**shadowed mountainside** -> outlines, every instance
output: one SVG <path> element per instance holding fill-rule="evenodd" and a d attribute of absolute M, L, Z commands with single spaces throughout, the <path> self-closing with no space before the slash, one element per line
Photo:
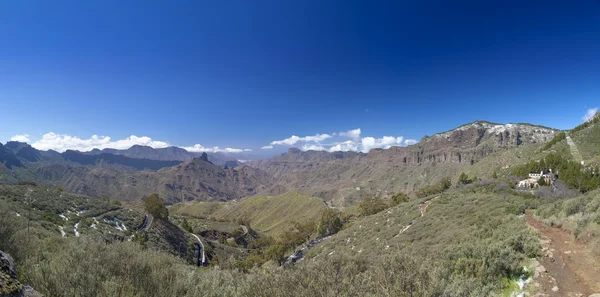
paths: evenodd
<path fill-rule="evenodd" d="M 15 183 L 19 181 L 31 181 L 52 186 L 59 186 L 70 192 L 92 196 L 104 195 L 114 199 L 129 201 L 137 200 L 152 193 L 158 193 L 168 202 L 197 199 L 204 201 L 225 201 L 250 196 L 264 190 L 272 184 L 270 176 L 260 170 L 246 166 L 224 168 L 209 162 L 207 153 L 200 154 L 199 158 L 186 162 L 133 158 L 108 153 L 92 154 L 85 154 L 75 151 L 68 151 L 62 154 L 51 151 L 39 151 L 25 143 L 10 142 L 0 148 L 0 181 L 6 183 Z M 238 165 L 235 161 L 228 165 Z"/>
<path fill-rule="evenodd" d="M 83 154 L 90 155 L 107 154 L 120 155 L 132 158 L 166 161 L 190 161 L 196 158 L 200 158 L 203 154 L 200 152 L 190 152 L 182 148 L 177 147 L 155 148 L 147 146 L 136 145 L 124 150 L 113 149 L 107 148 L 102 150 L 96 149 L 88 152 L 84 152 Z M 227 162 L 236 161 L 238 156 L 233 156 L 221 153 L 212 153 L 208 155 L 208 160 L 217 165 L 225 165 Z"/>

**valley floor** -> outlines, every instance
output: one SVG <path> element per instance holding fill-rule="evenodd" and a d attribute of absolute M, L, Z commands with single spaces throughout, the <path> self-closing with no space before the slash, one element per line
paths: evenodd
<path fill-rule="evenodd" d="M 527 217 L 527 221 L 530 226 L 541 234 L 541 241 L 543 256 L 540 262 L 541 266 L 537 270 L 538 275 L 534 285 L 536 293 L 534 296 L 566 296 L 570 297 L 581 296 L 589 296 L 590 294 L 600 292 L 600 262 L 597 256 L 593 255 L 584 240 L 574 240 L 569 232 L 561 228 L 546 225 L 538 221 L 529 214 Z"/>

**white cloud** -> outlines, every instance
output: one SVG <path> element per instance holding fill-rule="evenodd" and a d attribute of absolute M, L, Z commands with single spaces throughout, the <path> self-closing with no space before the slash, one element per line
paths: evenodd
<path fill-rule="evenodd" d="M 340 143 L 334 143 L 333 146 L 328 149 L 328 151 L 332 152 L 341 151 L 345 152 L 348 151 L 359 151 L 359 149 L 355 142 L 351 140 L 348 140 L 348 141 Z"/>
<path fill-rule="evenodd" d="M 180 147 L 190 152 L 197 152 L 218 153 L 234 153 L 249 152 L 253 151 L 250 149 L 244 149 L 228 148 L 224 148 L 222 149 L 217 146 L 211 148 L 209 147 L 203 147 L 203 146 L 199 144 L 195 144 L 194 146 L 188 147 Z"/>
<path fill-rule="evenodd" d="M 268 145 L 261 147 L 261 149 L 266 150 L 274 149 L 273 148 L 273 146 L 271 145 Z"/>
<path fill-rule="evenodd" d="M 340 132 L 339 135 L 342 136 L 348 137 L 356 141 L 360 140 L 361 130 L 359 127 L 358 129 L 350 130 L 349 130 L 345 132 Z"/>
<path fill-rule="evenodd" d="M 149 137 L 145 136 L 140 137 L 133 135 L 123 139 L 112 141 L 110 137 L 106 136 L 100 136 L 94 135 L 87 139 L 82 139 L 78 137 L 64 134 L 58 134 L 50 132 L 43 135 L 41 139 L 32 143 L 33 147 L 40 150 L 54 150 L 59 152 L 63 152 L 67 150 L 89 151 L 93 149 L 103 149 L 107 148 L 118 149 L 127 149 L 135 145 L 148 146 L 154 148 L 163 148 L 171 146 L 168 142 L 154 140 Z M 232 153 L 251 152 L 251 149 L 246 149 L 226 148 L 222 149 L 217 146 L 213 147 L 204 147 L 199 144 L 189 147 L 181 147 L 192 152 L 217 152 Z M 29 135 L 17 135 L 10 140 L 15 140 L 18 136 L 22 140 Z"/>
<path fill-rule="evenodd" d="M 414 139 L 406 139 L 405 141 L 404 139 L 404 144 L 408 146 L 408 145 L 412 145 L 417 143 L 418 141 Z"/>
<path fill-rule="evenodd" d="M 293 145 L 297 143 L 298 142 L 319 142 L 332 137 L 331 135 L 327 134 L 315 134 L 317 135 L 311 136 L 299 137 L 295 135 L 293 135 L 290 137 L 283 140 L 280 140 L 271 142 L 271 145 Z"/>
<path fill-rule="evenodd" d="M 369 152 L 372 148 L 380 148 L 387 149 L 394 145 L 401 145 L 403 141 L 403 137 L 383 136 L 385 137 L 379 138 L 369 137 L 365 137 L 361 139 L 361 144 L 362 146 L 361 151 L 365 153 Z"/>
<path fill-rule="evenodd" d="M 24 142 L 29 143 L 30 141 L 29 135 L 27 134 L 18 134 L 14 136 L 10 139 L 11 141 Z"/>
<path fill-rule="evenodd" d="M 262 147 L 262 149 L 272 149 L 274 145 L 283 145 L 292 146 L 300 142 L 307 142 L 299 148 L 304 151 L 310 150 L 336 152 L 334 151 L 345 151 L 368 152 L 374 148 L 380 148 L 387 149 L 393 146 L 403 146 L 415 144 L 417 141 L 413 139 L 404 139 L 403 137 L 383 136 L 382 138 L 366 137 L 361 137 L 362 130 L 359 128 L 343 132 L 328 134 L 317 134 L 314 136 L 299 137 L 295 135 L 283 140 L 274 141 L 269 145 Z M 334 137 L 332 136 L 349 138 L 352 139 L 342 142 L 335 142 L 327 144 L 321 143 L 322 141 Z"/>
<path fill-rule="evenodd" d="M 326 150 L 325 147 L 324 147 L 320 145 L 316 145 L 312 144 L 314 145 L 303 145 L 301 148 L 301 150 L 305 151 L 312 150 L 317 151 L 321 151 Z"/>
<path fill-rule="evenodd" d="M 596 113 L 598 112 L 598 108 L 596 107 L 597 108 L 592 108 L 587 110 L 585 114 L 582 118 L 582 121 L 586 122 L 587 121 L 593 118 Z"/>
<path fill-rule="evenodd" d="M 95 148 L 102 149 L 106 148 L 123 149 L 127 149 L 134 145 L 140 145 L 149 146 L 155 148 L 162 148 L 170 146 L 167 142 L 159 141 L 155 141 L 146 136 L 138 137 L 133 135 L 121 140 L 111 141 L 111 137 L 94 135 L 88 139 L 82 139 L 78 137 L 64 134 L 58 134 L 50 132 L 43 135 L 41 139 L 33 143 L 32 146 L 37 149 L 44 150 L 54 150 L 59 152 L 63 152 L 69 150 L 89 151 Z"/>

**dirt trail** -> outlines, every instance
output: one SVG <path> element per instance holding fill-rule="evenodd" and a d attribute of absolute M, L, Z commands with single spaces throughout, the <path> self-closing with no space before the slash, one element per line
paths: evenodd
<path fill-rule="evenodd" d="M 600 269 L 598 257 L 593 255 L 586 244 L 578 241 L 574 241 L 570 233 L 563 229 L 556 227 L 549 227 L 538 221 L 528 214 L 527 221 L 530 226 L 542 234 L 541 240 L 543 257 L 540 262 L 541 266 L 536 270 L 535 282 L 534 286 L 538 287 L 535 296 L 564 296 L 569 297 L 582 296 L 586 297 L 593 293 L 600 293 Z"/>
<path fill-rule="evenodd" d="M 429 200 L 425 202 L 424 203 L 419 205 L 420 213 L 421 211 L 421 216 L 424 216 L 424 213 L 426 209 L 432 202 L 433 201 Z"/>

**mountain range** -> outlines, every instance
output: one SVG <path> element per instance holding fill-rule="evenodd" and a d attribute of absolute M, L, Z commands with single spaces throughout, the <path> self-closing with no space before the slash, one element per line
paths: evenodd
<path fill-rule="evenodd" d="M 306 194 L 323 198 L 332 201 L 334 205 L 343 206 L 348 205 L 365 196 L 398 192 L 410 193 L 425 185 L 434 183 L 445 177 L 455 177 L 462 171 L 467 171 L 479 162 L 489 156 L 502 151 L 544 143 L 552 139 L 559 130 L 527 124 L 496 124 L 484 121 L 477 121 L 446 132 L 424 137 L 419 143 L 405 147 L 392 147 L 388 149 L 374 149 L 367 153 L 340 152 L 332 153 L 309 151 L 305 152 L 292 148 L 287 153 L 265 160 L 248 162 L 248 165 L 261 169 L 273 176 L 280 185 L 298 189 Z"/>
<path fill-rule="evenodd" d="M 286 153 L 264 160 L 251 161 L 244 164 L 220 154 L 193 153 L 177 147 L 157 149 L 137 145 L 125 150 L 105 149 L 86 152 L 68 151 L 62 153 L 38 150 L 25 143 L 9 142 L 0 146 L 0 182 L 15 183 L 19 181 L 34 181 L 41 184 L 57 185 L 71 192 L 93 196 L 105 195 L 111 198 L 126 201 L 134 201 L 152 193 L 158 193 L 169 202 L 193 200 L 206 201 L 223 201 L 239 199 L 256 194 L 278 195 L 292 189 L 296 189 L 310 196 L 322 198 L 333 205 L 348 206 L 364 196 L 400 192 L 411 193 L 425 185 L 434 183 L 445 177 L 454 177 L 462 171 L 467 171 L 489 156 L 500 152 L 519 147 L 535 146 L 550 141 L 559 130 L 528 124 L 497 124 L 484 121 L 478 121 L 444 132 L 424 137 L 419 143 L 405 147 L 392 147 L 388 149 L 374 149 L 367 153 L 349 152 L 302 151 L 292 147 Z"/>

